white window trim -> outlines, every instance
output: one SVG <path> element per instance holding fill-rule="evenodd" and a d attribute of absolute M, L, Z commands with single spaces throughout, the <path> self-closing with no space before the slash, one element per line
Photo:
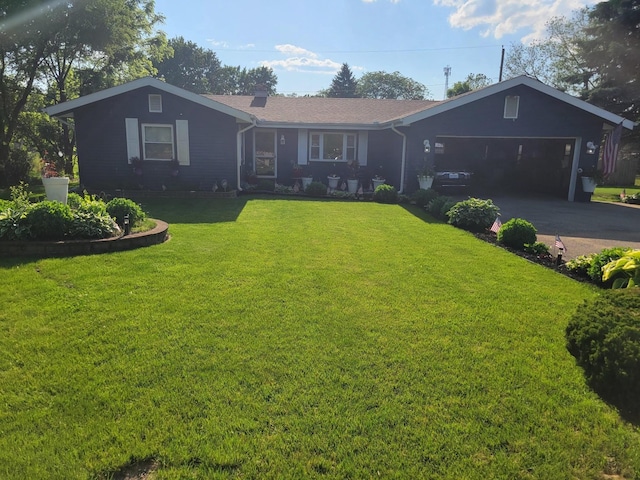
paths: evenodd
<path fill-rule="evenodd" d="M 259 178 L 277 178 L 277 169 L 278 146 L 279 142 L 277 140 L 277 130 L 267 129 L 253 129 L 253 159 L 254 171 L 256 168 L 257 162 L 256 141 L 255 137 L 257 133 L 270 133 L 273 135 L 274 149 L 274 175 L 259 175 L 256 170 L 256 176 Z"/>
<path fill-rule="evenodd" d="M 167 162 L 172 161 L 175 157 L 175 135 L 174 126 L 171 124 L 158 124 L 146 123 L 141 125 L 142 138 L 143 156 L 144 160 L 167 161 Z M 172 157 L 171 159 L 167 159 L 151 158 L 147 156 L 146 149 L 146 127 L 167 127 L 171 129 L 171 135 Z M 148 142 L 151 143 L 159 143 L 157 142 Z"/>
<path fill-rule="evenodd" d="M 520 96 L 516 95 L 512 95 L 514 96 L 506 96 L 505 98 L 504 109 L 504 118 L 507 119 L 516 119 L 518 118 L 519 110 L 519 102 Z M 510 99 L 514 99 L 515 103 L 515 114 L 511 115 L 509 111 Z"/>
<path fill-rule="evenodd" d="M 163 110 L 162 105 L 162 95 L 158 94 L 149 94 L 148 96 L 148 100 L 149 112 L 152 113 L 162 113 Z M 159 105 L 159 108 L 156 107 L 156 105 Z"/>
<path fill-rule="evenodd" d="M 341 159 L 324 159 L 323 146 L 324 148 L 323 136 L 326 134 L 341 134 L 343 137 L 343 147 L 342 145 L 343 156 L 347 149 L 347 138 L 351 136 L 354 140 L 353 148 L 354 150 L 354 159 L 358 160 L 358 150 L 359 146 L 358 141 L 358 136 L 355 132 L 337 131 L 313 131 L 309 133 L 308 154 L 309 161 L 315 162 L 336 163 L 347 163 L 349 160 L 345 158 Z M 319 158 L 313 158 L 311 153 L 312 143 L 311 139 L 313 135 L 320 135 L 319 154 Z"/>

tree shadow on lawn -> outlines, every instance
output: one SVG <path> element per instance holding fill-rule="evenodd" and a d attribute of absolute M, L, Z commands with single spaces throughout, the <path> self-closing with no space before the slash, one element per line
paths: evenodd
<path fill-rule="evenodd" d="M 435 218 L 431 215 L 423 208 L 421 208 L 415 205 L 399 204 L 403 209 L 417 218 L 429 224 L 446 224 L 446 222 Z"/>
<path fill-rule="evenodd" d="M 246 197 L 238 198 L 203 199 L 191 198 L 148 198 L 140 202 L 141 207 L 150 217 L 160 219 L 170 224 L 207 224 L 214 223 L 235 222 L 250 198 Z"/>

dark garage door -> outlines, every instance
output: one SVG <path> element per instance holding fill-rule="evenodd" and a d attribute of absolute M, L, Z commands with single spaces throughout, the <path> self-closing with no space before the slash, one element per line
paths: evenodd
<path fill-rule="evenodd" d="M 438 137 L 436 141 L 435 156 L 435 165 L 437 171 L 460 171 L 464 170 L 473 172 L 474 187 L 491 191 L 534 193 L 542 193 L 557 197 L 566 198 L 568 192 L 574 144 L 574 139 L 489 138 L 465 137 Z"/>

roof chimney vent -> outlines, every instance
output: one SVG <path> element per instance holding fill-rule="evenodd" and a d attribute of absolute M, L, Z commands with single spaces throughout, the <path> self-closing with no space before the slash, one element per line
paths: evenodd
<path fill-rule="evenodd" d="M 268 95 L 268 91 L 266 85 L 262 84 L 257 84 L 255 87 L 255 95 L 254 93 L 255 98 L 266 98 Z"/>

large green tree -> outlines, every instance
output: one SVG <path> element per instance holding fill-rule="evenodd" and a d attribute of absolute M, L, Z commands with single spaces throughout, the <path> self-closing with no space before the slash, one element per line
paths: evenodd
<path fill-rule="evenodd" d="M 544 38 L 535 41 L 530 44 L 515 43 L 511 44 L 505 60 L 505 77 L 509 78 L 521 75 L 527 75 L 555 88 L 577 95 L 594 86 L 593 71 L 588 67 L 581 45 L 587 37 L 587 28 L 590 22 L 589 9 L 585 8 L 574 12 L 570 19 L 562 16 L 551 18 L 546 24 L 546 33 Z"/>
<path fill-rule="evenodd" d="M 357 91 L 356 92 L 358 83 L 353 74 L 348 64 L 347 63 L 343 63 L 340 70 L 333 79 L 331 85 L 324 93 L 327 97 L 342 98 L 353 98 L 358 96 Z"/>
<path fill-rule="evenodd" d="M 491 84 L 491 80 L 487 76 L 483 74 L 476 74 L 470 73 L 464 81 L 455 82 L 451 88 L 447 90 L 447 97 L 450 98 L 460 95 L 464 93 L 479 89 L 487 86 Z"/>
<path fill-rule="evenodd" d="M 165 36 L 154 31 L 154 26 L 163 19 L 154 12 L 154 0 L 73 0 L 52 2 L 44 0 L 13 0 L 1 2 L 0 10 L 0 183 L 3 183 L 2 167 L 7 161 L 21 115 L 37 83 L 55 85 L 55 102 L 62 102 L 71 98 L 67 89 L 67 82 L 74 67 L 99 69 L 109 67 L 124 80 L 153 73 L 152 58 L 163 51 L 166 41 Z M 63 152 L 70 161 L 72 149 L 72 135 L 66 131 L 67 140 L 63 142 Z"/>
<path fill-rule="evenodd" d="M 640 120 L 640 0 L 611 0 L 596 5 L 590 15 L 591 23 L 586 30 L 588 38 L 581 43 L 581 52 L 592 75 L 597 81 L 596 86 L 583 93 L 586 100 L 613 112 L 636 121 Z"/>
<path fill-rule="evenodd" d="M 163 77 L 168 83 L 196 93 L 202 94 L 212 92 L 212 81 L 221 65 L 216 55 L 212 50 L 203 48 L 191 41 L 187 41 L 181 36 L 169 40 L 169 45 L 173 50 L 173 55 L 162 60 L 156 64 L 158 76 Z"/>
<path fill-rule="evenodd" d="M 365 98 L 392 99 L 423 99 L 430 94 L 428 89 L 422 84 L 397 72 L 390 73 L 382 71 L 365 73 L 358 79 L 357 96 Z"/>
<path fill-rule="evenodd" d="M 213 78 L 211 88 L 212 93 L 223 95 L 254 95 L 257 86 L 261 85 L 265 87 L 269 95 L 276 95 L 277 77 L 271 68 L 267 67 L 259 67 L 252 69 L 241 68 L 240 66 L 224 66 L 217 70 Z"/>

